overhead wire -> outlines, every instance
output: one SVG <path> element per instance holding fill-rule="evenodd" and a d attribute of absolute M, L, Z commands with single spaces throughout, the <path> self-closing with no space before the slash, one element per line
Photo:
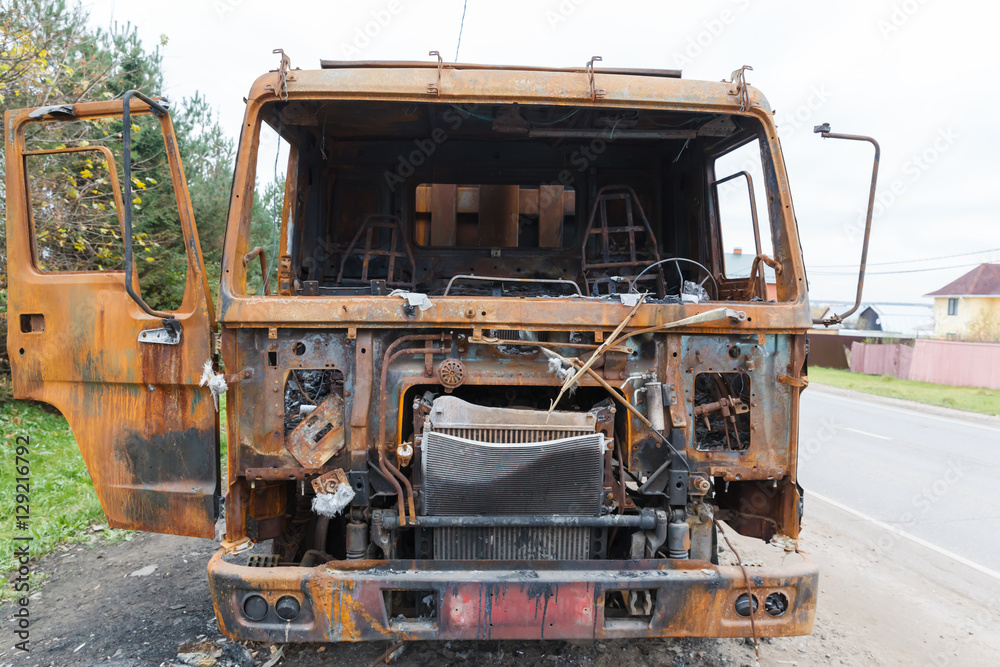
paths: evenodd
<path fill-rule="evenodd" d="M 985 254 L 993 252 L 1000 252 L 1000 248 L 989 249 L 927 258 L 891 261 L 887 262 L 869 263 L 866 266 L 884 266 L 933 261 L 980 254 Z M 857 268 L 857 264 L 843 264 L 841 265 L 811 265 L 814 269 Z"/>
<path fill-rule="evenodd" d="M 461 20 L 460 27 L 456 49 L 456 53 L 455 57 L 454 62 L 458 62 L 459 53 L 460 49 L 462 34 L 464 29 L 464 20 L 465 18 L 468 0 L 465 0 L 463 4 L 463 8 Z"/>
<path fill-rule="evenodd" d="M 866 270 L 865 276 L 880 275 L 895 275 L 924 272 L 963 268 L 980 265 L 983 262 L 975 262 L 963 264 L 940 267 L 935 267 L 916 269 L 912 269 L 893 271 L 881 271 L 871 272 Z M 811 271 L 811 275 L 855 275 L 857 270 L 853 271 Z"/>

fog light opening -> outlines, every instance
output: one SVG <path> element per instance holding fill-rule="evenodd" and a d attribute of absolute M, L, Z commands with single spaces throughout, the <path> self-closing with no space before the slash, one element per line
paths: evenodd
<path fill-rule="evenodd" d="M 261 596 L 256 594 L 252 594 L 245 599 L 242 606 L 244 615 L 251 621 L 261 621 L 266 617 L 269 605 L 265 599 Z"/>
<path fill-rule="evenodd" d="M 784 615 L 788 609 L 789 603 L 788 598 L 782 593 L 777 592 L 769 594 L 765 601 L 765 611 L 772 616 L 778 617 Z"/>
<path fill-rule="evenodd" d="M 759 604 L 756 596 L 751 596 L 745 593 L 737 597 L 735 604 L 735 610 L 740 616 L 747 617 L 758 610 Z M 751 609 L 751 600 L 752 602 L 752 612 Z"/>
<path fill-rule="evenodd" d="M 297 599 L 291 596 L 282 596 L 277 602 L 275 606 L 275 613 L 284 621 L 289 622 L 295 619 L 298 615 L 300 611 L 300 604 Z"/>

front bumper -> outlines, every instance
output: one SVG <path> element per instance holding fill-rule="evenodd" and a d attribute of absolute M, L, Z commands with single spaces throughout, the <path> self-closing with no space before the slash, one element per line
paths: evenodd
<path fill-rule="evenodd" d="M 718 566 L 702 561 L 341 561 L 312 568 L 292 567 L 248 567 L 219 552 L 211 560 L 208 567 L 211 594 L 221 630 L 234 639 L 279 642 L 316 642 L 382 640 L 582 639 L 649 637 L 750 637 L 750 619 L 736 614 L 735 600 L 747 590 L 739 566 Z M 793 565 L 747 568 L 758 605 L 754 616 L 758 637 L 808 635 L 813 628 L 819 570 L 806 556 L 797 556 Z M 610 591 L 655 590 L 651 612 L 647 617 L 617 618 L 605 613 L 605 599 Z M 388 617 L 385 591 L 414 590 L 437 612 L 420 618 Z M 249 620 L 243 612 L 245 600 L 255 593 L 268 600 L 268 614 L 260 621 Z M 302 607 L 297 617 L 287 623 L 276 616 L 275 605 L 282 596 L 293 596 Z M 772 593 L 783 593 L 789 602 L 786 613 L 774 617 L 765 610 L 765 599 Z"/>

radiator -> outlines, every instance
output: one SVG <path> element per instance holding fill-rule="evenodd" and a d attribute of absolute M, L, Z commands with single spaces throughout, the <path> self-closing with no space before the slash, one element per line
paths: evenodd
<path fill-rule="evenodd" d="M 575 527 L 505 527 L 501 528 L 435 528 L 433 539 L 435 557 L 441 559 L 472 559 L 505 560 L 539 559 L 584 560 L 590 558 L 592 529 Z"/>
<path fill-rule="evenodd" d="M 422 439 L 423 511 L 428 516 L 566 515 L 597 516 L 601 512 L 605 442 L 602 434 L 595 432 L 597 418 L 591 413 L 553 412 L 477 406 L 452 396 L 435 399 Z M 434 528 L 434 558 L 451 559 L 584 559 L 591 556 L 594 530 L 587 527 L 534 527 Z"/>
<path fill-rule="evenodd" d="M 603 487 L 604 436 L 599 433 L 528 443 L 496 443 L 477 441 L 431 431 L 424 433 L 423 443 L 424 511 L 429 515 L 538 515 L 555 514 L 593 516 L 599 514 Z"/>

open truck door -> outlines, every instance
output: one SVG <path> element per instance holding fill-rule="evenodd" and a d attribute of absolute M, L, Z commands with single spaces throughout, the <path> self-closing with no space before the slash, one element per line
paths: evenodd
<path fill-rule="evenodd" d="M 58 408 L 69 422 L 111 527 L 213 538 L 220 497 L 218 414 L 210 390 L 199 385 L 205 363 L 213 357 L 214 316 L 200 246 L 180 157 L 166 105 L 131 91 L 122 100 L 9 111 L 5 114 L 9 333 L 7 342 L 15 397 L 46 402 Z M 131 136 L 144 126 L 143 142 L 169 171 L 170 182 L 157 182 L 156 188 L 171 188 L 187 257 L 183 301 L 172 311 L 153 310 L 141 297 L 132 245 L 132 185 L 148 187 L 130 173 Z M 121 253 L 105 262 L 117 270 L 54 263 L 58 243 L 78 244 L 83 251 L 91 233 L 102 232 L 118 242 Z M 69 206 L 54 206 L 55 187 L 73 190 Z M 47 161 L 49 176 L 64 172 L 65 179 L 41 180 L 31 171 Z M 76 217 L 107 211 L 114 225 Z M 77 130 L 54 133 L 59 124 L 77 123 Z M 118 178 L 119 157 L 125 178 Z"/>

